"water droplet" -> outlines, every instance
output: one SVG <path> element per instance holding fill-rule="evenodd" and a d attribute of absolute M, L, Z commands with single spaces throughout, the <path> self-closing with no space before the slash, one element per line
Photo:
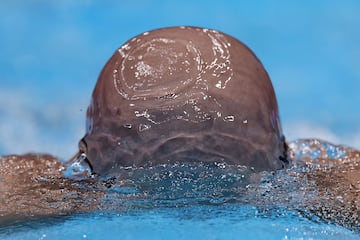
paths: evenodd
<path fill-rule="evenodd" d="M 80 163 L 86 159 L 87 157 L 85 153 L 81 153 L 79 157 L 77 158 L 76 162 L 79 162 Z"/>
<path fill-rule="evenodd" d="M 66 167 L 63 171 L 64 176 L 69 177 L 74 177 L 79 176 L 83 174 L 88 175 L 86 174 L 91 172 L 91 168 L 90 167 L 86 161 L 87 157 L 85 153 L 81 153 L 77 158 L 76 160 Z"/>
<path fill-rule="evenodd" d="M 242 121 L 244 122 L 242 123 L 247 124 L 248 122 L 248 120 L 246 119 Z"/>
<path fill-rule="evenodd" d="M 122 126 L 129 129 L 131 129 L 132 128 L 132 124 L 127 123 Z"/>
<path fill-rule="evenodd" d="M 234 121 L 235 117 L 231 115 L 227 115 L 229 116 L 226 116 L 222 119 L 225 121 Z"/>
<path fill-rule="evenodd" d="M 139 131 L 141 132 L 149 129 L 151 126 L 146 124 L 140 124 L 139 127 Z"/>
<path fill-rule="evenodd" d="M 215 84 L 215 88 L 216 87 L 220 89 L 222 88 L 221 81 L 219 81 Z"/>
<path fill-rule="evenodd" d="M 200 108 L 198 106 L 194 106 L 194 110 L 196 111 L 200 111 Z"/>
<path fill-rule="evenodd" d="M 218 168 L 223 169 L 225 169 L 226 168 L 226 164 L 223 162 L 218 162 L 220 163 L 216 162 L 214 163 Z"/>
<path fill-rule="evenodd" d="M 126 55 L 123 50 L 124 49 L 118 49 L 118 51 L 122 57 L 125 57 Z"/>

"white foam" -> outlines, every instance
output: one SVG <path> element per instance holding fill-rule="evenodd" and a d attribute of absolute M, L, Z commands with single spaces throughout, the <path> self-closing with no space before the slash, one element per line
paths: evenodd
<path fill-rule="evenodd" d="M 335 144 L 347 145 L 348 146 L 353 147 L 360 150 L 360 130 L 350 133 L 346 133 L 342 135 L 337 134 L 329 128 L 312 123 L 309 121 L 300 121 L 296 122 L 286 123 L 283 125 L 284 134 L 288 142 L 294 140 L 301 138 L 316 138 L 331 142 Z"/>

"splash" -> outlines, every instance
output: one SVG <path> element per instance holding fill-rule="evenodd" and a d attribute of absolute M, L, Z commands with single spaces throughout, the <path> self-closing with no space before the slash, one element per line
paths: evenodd
<path fill-rule="evenodd" d="M 12 222 L 35 217 L 54 216 L 100 211 L 115 211 L 119 213 L 150 209 L 175 208 L 185 208 L 191 206 L 253 206 L 260 215 L 265 214 L 285 215 L 290 211 L 312 221 L 336 224 L 360 233 L 359 215 L 360 211 L 360 152 L 344 146 L 338 146 L 316 139 L 290 141 L 289 155 L 294 159 L 291 168 L 275 172 L 255 172 L 252 168 L 222 163 L 177 163 L 157 165 L 149 168 L 121 168 L 117 176 L 107 177 L 91 176 L 81 157 L 72 162 L 62 163 L 48 155 L 5 156 L 0 159 L 0 188 L 1 194 L 0 203 L 1 224 L 5 225 Z"/>

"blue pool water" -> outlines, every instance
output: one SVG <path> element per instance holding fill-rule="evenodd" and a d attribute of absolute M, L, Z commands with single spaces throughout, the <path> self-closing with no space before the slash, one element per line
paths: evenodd
<path fill-rule="evenodd" d="M 23 227 L 23 229 L 15 228 L 8 231 L 13 233 L 7 236 L 2 235 L 2 239 L 170 239 L 248 239 L 262 239 L 266 240 L 291 239 L 359 239 L 359 236 L 343 228 L 322 223 L 315 223 L 294 213 L 284 211 L 280 217 L 270 216 L 261 216 L 255 209 L 250 206 L 223 206 L 219 207 L 191 207 L 175 209 L 160 209 L 124 214 L 112 214 L 108 216 L 104 216 L 101 214 L 94 214 L 83 216 L 73 217 L 62 222 L 48 223 L 36 223 L 36 227 L 32 226 Z"/>
<path fill-rule="evenodd" d="M 64 160 L 70 158 L 77 148 L 77 142 L 84 135 L 85 113 L 97 77 L 101 69 L 116 48 L 133 36 L 150 29 L 175 25 L 194 25 L 217 29 L 234 36 L 248 45 L 262 61 L 272 80 L 277 94 L 284 131 L 289 140 L 306 137 L 315 137 L 354 147 L 360 149 L 360 112 L 358 108 L 360 101 L 360 75 L 358 64 L 360 57 L 360 4 L 357 0 L 333 1 L 305 1 L 293 3 L 284 0 L 275 5 L 273 1 L 263 0 L 252 3 L 195 1 L 179 1 L 164 3 L 141 0 L 137 1 L 108 1 L 104 4 L 93 1 L 24 1 L 17 0 L 0 2 L 0 128 L 0 155 L 15 153 L 22 154 L 30 151 L 51 153 Z M 360 239 L 359 235 L 347 229 L 299 214 L 296 210 L 277 209 L 263 213 L 252 204 L 234 203 L 202 205 L 193 204 L 193 199 L 186 199 L 185 204 L 121 211 L 98 211 L 86 214 L 24 222 L 0 227 L 0 239 L 119 239 L 182 239 Z"/>

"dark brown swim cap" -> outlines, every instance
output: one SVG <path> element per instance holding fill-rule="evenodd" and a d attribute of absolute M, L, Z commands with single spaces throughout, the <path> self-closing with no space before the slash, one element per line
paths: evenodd
<path fill-rule="evenodd" d="M 191 162 L 195 161 L 225 163 L 252 167 L 257 171 L 282 169 L 286 163 L 285 144 L 280 125 L 277 102 L 270 79 L 261 63 L 249 48 L 231 36 L 213 30 L 191 27 L 171 27 L 143 33 L 128 41 L 114 53 L 101 72 L 92 96 L 92 100 L 87 112 L 87 125 L 86 134 L 80 142 L 80 152 L 85 154 L 95 173 L 103 174 L 112 173 L 123 167 L 144 167 L 158 164 Z"/>

